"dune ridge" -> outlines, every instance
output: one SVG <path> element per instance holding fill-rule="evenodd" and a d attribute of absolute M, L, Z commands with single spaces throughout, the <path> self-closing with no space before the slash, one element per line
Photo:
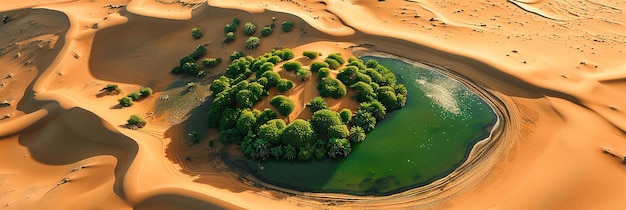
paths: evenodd
<path fill-rule="evenodd" d="M 624 113 L 626 78 L 623 64 L 624 20 L 621 5 L 616 1 L 515 1 L 458 3 L 429 1 L 243 1 L 239 0 L 179 1 L 120 0 L 108 1 L 11 1 L 4 3 L 0 11 L 15 19 L 0 26 L 0 72 L 0 101 L 9 100 L 10 106 L 0 108 L 0 127 L 0 196 L 0 204 L 6 209 L 63 209 L 72 208 L 157 209 L 224 208 L 228 209 L 327 208 L 532 209 L 540 208 L 609 209 L 618 205 L 625 197 L 626 173 L 621 162 L 626 152 L 626 117 Z M 224 45 L 222 27 L 235 17 L 261 25 L 269 24 L 272 17 L 296 22 L 296 29 L 288 34 L 276 32 L 262 42 L 260 49 L 246 52 L 257 54 L 278 47 L 340 51 L 345 56 L 374 51 L 379 51 L 432 65 L 465 82 L 499 110 L 502 128 L 493 132 L 493 140 L 478 143 L 466 163 L 450 175 L 427 186 L 385 197 L 367 197 L 299 192 L 259 183 L 252 178 L 243 178 L 219 161 L 223 151 L 238 151 L 232 147 L 208 149 L 205 144 L 217 134 L 209 132 L 197 147 L 185 144 L 183 124 L 152 115 L 154 105 L 177 78 L 168 73 L 180 57 L 191 52 L 199 44 L 206 44 L 211 57 L 225 57 L 234 50 L 244 50 L 242 36 L 233 44 Z M 115 107 L 119 96 L 99 95 L 99 90 L 108 83 L 118 83 L 124 94 L 149 85 L 156 94 L 125 109 Z M 148 126 L 139 131 L 124 128 L 126 118 L 132 114 L 140 114 L 149 120 Z M 188 35 L 191 27 L 199 27 L 206 31 L 205 38 L 194 40 Z M 219 75 L 211 71 L 208 77 Z"/>

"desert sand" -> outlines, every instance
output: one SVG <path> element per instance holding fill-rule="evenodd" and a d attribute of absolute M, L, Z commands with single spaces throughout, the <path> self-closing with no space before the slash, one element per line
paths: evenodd
<path fill-rule="evenodd" d="M 12 21 L 0 25 L 0 100 L 8 103 L 0 108 L 0 206 L 4 209 L 272 209 L 321 208 L 378 209 L 619 209 L 626 197 L 626 168 L 622 163 L 626 150 L 626 67 L 624 60 L 626 19 L 624 2 L 611 0 L 586 1 L 550 0 L 471 1 L 467 2 L 396 0 L 289 1 L 277 0 L 262 1 L 224 0 L 195 1 L 117 0 L 102 1 L 44 0 L 5 0 L 0 5 L 0 15 L 8 15 Z M 184 122 L 190 113 L 154 113 L 160 96 L 172 93 L 169 84 L 181 79 L 169 72 L 179 59 L 201 44 L 207 44 L 208 57 L 226 57 L 236 49 L 255 56 L 277 47 L 292 47 L 298 56 L 304 50 L 311 49 L 328 53 L 338 51 L 347 56 L 367 51 L 381 52 L 440 67 L 471 82 L 493 98 L 492 105 L 502 110 L 498 135 L 477 145 L 466 163 L 450 175 L 429 185 L 393 195 L 380 197 L 298 192 L 267 185 L 239 175 L 220 161 L 220 151 L 238 149 L 229 147 L 208 148 L 208 141 L 217 137 L 214 129 L 204 133 L 200 144 L 190 146 L 185 138 Z M 273 16 L 279 21 L 290 20 L 295 23 L 294 31 L 287 33 L 277 30 L 255 50 L 245 50 L 243 34 L 232 44 L 223 44 L 223 26 L 235 17 L 260 26 L 270 24 Z M 147 85 L 156 93 L 128 108 L 116 107 L 119 96 L 101 94 L 100 89 L 110 83 L 119 84 L 123 95 Z M 312 84 L 290 90 L 298 106 L 289 119 L 308 116 L 302 105 L 316 93 Z M 126 119 L 133 113 L 148 119 L 148 125 L 139 131 L 125 128 Z M 191 38 L 189 30 L 198 26 L 206 35 L 197 41 Z M 223 73 L 227 64 L 223 63 L 208 73 L 207 79 Z M 335 100 L 334 107 L 349 107 L 357 105 Z"/>

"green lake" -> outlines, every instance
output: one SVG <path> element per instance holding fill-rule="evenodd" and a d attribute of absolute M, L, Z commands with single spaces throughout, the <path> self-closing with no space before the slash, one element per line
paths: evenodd
<path fill-rule="evenodd" d="M 399 82 L 406 85 L 408 92 L 406 107 L 388 114 L 386 118 L 376 126 L 375 131 L 369 132 L 365 141 L 353 146 L 353 151 L 348 157 L 333 160 L 302 162 L 288 161 L 274 161 L 270 159 L 261 162 L 263 170 L 259 169 L 257 162 L 252 160 L 245 161 L 257 178 L 275 185 L 307 192 L 332 192 L 359 195 L 388 195 L 428 184 L 448 174 L 465 161 L 475 143 L 487 137 L 497 118 L 490 106 L 474 93 L 460 83 L 447 77 L 436 71 L 426 69 L 395 59 L 366 56 L 361 60 L 375 59 L 396 73 Z"/>

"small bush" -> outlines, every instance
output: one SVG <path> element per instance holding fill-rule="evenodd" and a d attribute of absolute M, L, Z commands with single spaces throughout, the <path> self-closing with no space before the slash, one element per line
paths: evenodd
<path fill-rule="evenodd" d="M 249 36 L 253 35 L 254 34 L 256 30 L 256 26 L 252 23 L 250 22 L 248 22 L 244 24 L 244 29 L 243 29 L 245 34 Z"/>
<path fill-rule="evenodd" d="M 296 74 L 301 81 L 305 81 L 309 79 L 310 79 L 311 75 L 311 71 L 310 71 L 306 69 L 300 69 L 296 71 Z"/>
<path fill-rule="evenodd" d="M 336 70 L 342 65 L 339 62 L 333 59 L 328 58 L 323 62 L 327 63 L 330 69 Z"/>
<path fill-rule="evenodd" d="M 291 21 L 284 21 L 283 23 L 282 21 L 281 27 L 284 32 L 288 32 L 292 31 L 293 27 L 293 22 Z"/>
<path fill-rule="evenodd" d="M 141 91 L 139 92 L 142 97 L 147 97 L 151 95 L 152 95 L 153 92 L 151 88 L 147 87 L 145 87 L 139 90 Z"/>
<path fill-rule="evenodd" d="M 294 58 L 295 56 L 295 54 L 293 50 L 291 49 L 286 48 L 281 51 L 283 52 L 282 56 L 279 56 L 284 60 L 289 60 Z"/>
<path fill-rule="evenodd" d="M 242 52 L 238 51 L 234 51 L 229 57 L 229 59 L 231 62 L 237 59 L 245 56 L 246 55 Z"/>
<path fill-rule="evenodd" d="M 306 107 L 310 108 L 312 111 L 313 112 L 319 111 L 320 110 L 327 109 L 329 108 L 325 101 L 322 97 L 318 96 L 313 98 L 306 104 Z"/>
<path fill-rule="evenodd" d="M 199 39 L 203 37 L 203 33 L 199 28 L 195 27 L 191 30 L 191 34 L 194 39 Z"/>
<path fill-rule="evenodd" d="M 313 72 L 317 72 L 322 68 L 329 68 L 329 64 L 324 62 L 312 62 L 310 66 L 310 70 Z"/>
<path fill-rule="evenodd" d="M 134 101 L 135 101 L 141 98 L 141 96 L 139 92 L 132 92 L 130 93 L 126 96 L 130 98 Z"/>
<path fill-rule="evenodd" d="M 9 16 L 5 15 L 4 14 L 2 20 L 4 24 L 5 24 L 11 21 L 11 18 Z"/>
<path fill-rule="evenodd" d="M 118 91 L 119 89 L 118 85 L 116 84 L 108 84 L 102 89 L 101 90 L 101 91 L 105 90 L 110 92 L 113 91 Z"/>
<path fill-rule="evenodd" d="M 136 127 L 141 128 L 147 125 L 147 124 L 146 120 L 141 117 L 142 116 L 136 115 L 131 115 L 129 119 L 127 121 L 127 125 L 132 126 L 138 126 Z"/>
<path fill-rule="evenodd" d="M 175 66 L 170 72 L 170 73 L 175 74 L 181 74 L 183 73 L 182 70 L 181 66 Z"/>
<path fill-rule="evenodd" d="M 262 28 L 261 32 L 260 32 L 263 37 L 268 36 L 272 33 L 272 28 L 268 26 L 267 26 L 263 28 Z"/>
<path fill-rule="evenodd" d="M 272 56 L 268 58 L 267 61 L 268 62 L 272 62 L 270 63 L 276 64 L 282 61 L 282 58 L 278 56 Z"/>
<path fill-rule="evenodd" d="M 203 57 L 206 56 L 207 52 L 207 50 L 203 45 L 199 45 L 196 49 L 190 56 L 191 57 L 195 59 L 198 59 Z"/>
<path fill-rule="evenodd" d="M 335 125 L 331 126 L 328 130 L 328 137 L 331 138 L 347 138 L 349 135 L 349 131 L 347 127 L 348 126 L 341 124 L 343 125 Z"/>
<path fill-rule="evenodd" d="M 330 73 L 330 69 L 328 68 L 323 68 L 319 70 L 317 75 L 318 79 L 319 80 L 320 80 L 326 77 L 329 77 Z"/>
<path fill-rule="evenodd" d="M 280 92 L 285 92 L 292 88 L 293 86 L 293 84 L 291 80 L 286 79 L 282 78 L 284 79 L 280 79 L 277 84 L 277 90 Z"/>
<path fill-rule="evenodd" d="M 249 37 L 246 42 L 246 47 L 249 49 L 255 49 L 259 46 L 260 42 L 260 39 L 257 37 L 251 36 L 253 37 Z"/>
<path fill-rule="evenodd" d="M 270 104 L 275 107 L 280 114 L 284 116 L 288 116 L 292 112 L 295 107 L 294 102 L 289 98 L 285 96 L 281 95 L 277 95 L 270 100 Z"/>
<path fill-rule="evenodd" d="M 182 72 L 188 75 L 194 75 L 194 76 L 198 74 L 199 70 L 199 69 L 198 65 L 194 62 L 188 62 L 190 63 L 186 63 L 181 66 Z"/>
<path fill-rule="evenodd" d="M 303 53 L 303 57 L 304 56 L 310 59 L 316 59 L 321 53 L 314 51 L 304 51 Z"/>
<path fill-rule="evenodd" d="M 124 97 L 119 100 L 119 102 L 120 106 L 125 107 L 129 107 L 133 105 L 133 100 L 129 97 Z"/>
<path fill-rule="evenodd" d="M 281 78 L 279 74 L 277 72 L 271 71 L 265 71 L 261 76 L 265 78 L 267 78 L 267 87 L 269 87 L 276 86 Z"/>
<path fill-rule="evenodd" d="M 345 61 L 341 54 L 339 53 L 333 53 L 329 55 L 328 56 L 327 58 L 335 60 L 340 64 L 344 64 L 345 62 Z"/>
<path fill-rule="evenodd" d="M 332 126 L 339 125 L 343 125 L 343 124 L 338 113 L 334 111 L 327 109 L 324 109 L 314 112 L 311 118 L 310 122 L 314 130 L 319 134 L 325 135 L 328 134 L 328 133 Z"/>
<path fill-rule="evenodd" d="M 225 43 L 229 43 L 235 40 L 236 36 L 233 32 L 228 32 L 226 35 L 226 37 L 224 41 Z"/>
<path fill-rule="evenodd" d="M 338 80 L 330 77 L 324 77 L 319 83 L 317 87 L 317 88 L 320 92 L 320 96 L 325 97 L 332 97 L 336 99 L 338 99 L 344 96 L 347 92 L 345 85 Z"/>
<path fill-rule="evenodd" d="M 205 58 L 207 59 L 203 59 L 202 62 L 203 66 L 208 68 L 212 68 L 216 67 L 220 62 L 221 64 L 221 58 Z"/>
<path fill-rule="evenodd" d="M 364 141 L 366 137 L 365 131 L 361 127 L 357 126 L 352 126 L 350 129 L 348 138 L 351 142 L 355 143 Z"/>
<path fill-rule="evenodd" d="M 291 72 L 295 72 L 301 69 L 302 66 L 300 62 L 296 61 L 288 61 L 283 64 L 283 68 L 287 71 Z"/>
<path fill-rule="evenodd" d="M 240 20 L 237 18 L 233 18 L 232 23 L 233 24 L 237 26 L 240 24 Z"/>
<path fill-rule="evenodd" d="M 346 108 L 347 109 L 343 109 L 340 113 L 340 116 L 343 122 L 343 123 L 347 123 L 351 121 L 352 117 L 352 113 L 351 110 Z"/>
<path fill-rule="evenodd" d="M 237 24 L 226 24 L 224 27 L 224 32 L 227 33 L 235 32 L 237 28 Z"/>

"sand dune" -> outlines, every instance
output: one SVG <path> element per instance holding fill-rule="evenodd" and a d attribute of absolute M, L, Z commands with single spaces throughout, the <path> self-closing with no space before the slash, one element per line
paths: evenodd
<path fill-rule="evenodd" d="M 478 1 L 474 2 L 373 0 L 325 1 L 259 1 L 225 0 L 194 1 L 115 0 L 109 1 L 56 1 L 8 0 L 0 5 L 0 15 L 11 16 L 11 21 L 0 25 L 0 99 L 9 105 L 0 107 L 0 204 L 4 209 L 239 209 L 351 208 L 506 209 L 616 209 L 626 197 L 626 172 L 622 161 L 626 153 L 626 76 L 624 64 L 625 20 L 623 2 L 609 0 L 595 1 L 544 0 Z M 490 140 L 477 144 L 467 162 L 452 174 L 426 186 L 384 197 L 367 197 L 333 194 L 298 192 L 264 184 L 241 174 L 224 164 L 221 157 L 227 152 L 238 152 L 238 147 L 219 145 L 210 149 L 207 142 L 218 137 L 215 130 L 201 131 L 203 138 L 198 145 L 191 145 L 185 135 L 189 128 L 201 129 L 205 104 L 197 108 L 182 106 L 175 112 L 163 114 L 158 110 L 163 101 L 158 97 L 181 95 L 203 102 L 207 95 L 208 80 L 223 72 L 227 64 L 221 64 L 198 83 L 197 92 L 187 95 L 184 85 L 192 79 L 169 74 L 181 57 L 192 52 L 199 45 L 206 45 L 209 57 L 227 58 L 234 50 L 257 56 L 276 47 L 292 47 L 298 55 L 307 48 L 327 53 L 339 51 L 345 56 L 382 52 L 434 66 L 469 83 L 501 111 L 500 127 Z M 244 44 L 246 37 L 241 33 L 232 44 L 224 44 L 223 26 L 235 17 L 262 26 L 271 24 L 274 16 L 277 21 L 290 20 L 295 23 L 295 30 L 287 34 L 276 30 L 269 38 L 263 38 L 259 49 L 247 50 Z M 298 107 L 289 120 L 311 116 L 302 106 L 317 93 L 313 85 L 306 82 L 291 91 Z M 117 106 L 120 97 L 147 85 L 156 93 L 123 110 Z M 131 114 L 146 116 L 149 124 L 140 130 L 128 130 L 124 125 Z M 103 94 L 100 89 L 110 83 L 119 84 L 122 93 L 118 95 Z M 199 27 L 206 35 L 196 41 L 189 35 L 192 27 Z M 328 104 L 336 108 L 355 107 L 354 103 L 330 100 Z"/>

